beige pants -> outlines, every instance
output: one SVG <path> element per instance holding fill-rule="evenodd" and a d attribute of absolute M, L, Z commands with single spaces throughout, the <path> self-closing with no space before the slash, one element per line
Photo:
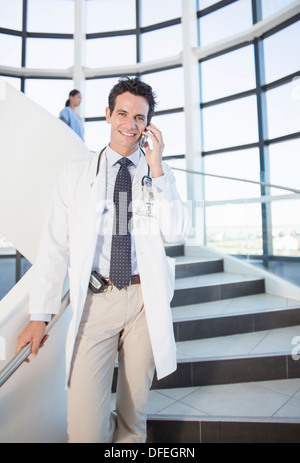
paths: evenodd
<path fill-rule="evenodd" d="M 113 287 L 109 287 L 104 293 L 95 295 L 89 291 L 86 302 L 74 349 L 68 393 L 68 434 L 70 443 L 98 443 L 109 442 L 140 443 L 146 441 L 146 414 L 148 393 L 152 383 L 155 368 L 142 297 L 141 284 L 131 285 L 120 291 Z M 116 398 L 116 415 L 111 413 L 111 387 L 117 352 L 118 352 L 118 378 Z"/>

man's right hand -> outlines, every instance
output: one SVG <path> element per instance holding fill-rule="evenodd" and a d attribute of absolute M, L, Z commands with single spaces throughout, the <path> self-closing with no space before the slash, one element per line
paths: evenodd
<path fill-rule="evenodd" d="M 19 337 L 16 352 L 17 354 L 23 347 L 32 342 L 32 346 L 31 351 L 32 357 L 36 357 L 40 348 L 43 347 L 49 336 L 45 334 L 46 330 L 46 323 L 42 321 L 31 321 L 23 332 Z M 28 364 L 30 360 L 27 358 L 28 359 L 25 360 Z"/>

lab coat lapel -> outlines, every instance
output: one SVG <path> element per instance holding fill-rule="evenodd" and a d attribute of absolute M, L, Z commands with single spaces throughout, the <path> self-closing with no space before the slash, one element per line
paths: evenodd
<path fill-rule="evenodd" d="M 104 209 L 105 203 L 106 174 L 106 157 L 104 151 L 101 156 L 100 165 L 98 174 L 95 178 L 90 187 L 89 198 L 87 206 L 88 210 L 86 224 L 85 224 L 87 240 L 90 252 L 94 252 L 99 226 L 99 220 L 102 215 Z"/>
<path fill-rule="evenodd" d="M 83 239 L 83 245 L 81 246 L 82 252 L 80 259 L 81 277 L 80 278 L 83 290 L 85 288 L 89 277 L 93 260 L 99 228 L 101 218 L 105 203 L 106 173 L 106 157 L 104 152 L 101 157 L 100 167 L 98 175 L 94 178 L 93 182 L 89 185 L 89 190 L 87 194 L 87 200 L 82 206 L 87 208 L 87 211 L 83 225 L 83 231 L 82 235 Z"/>

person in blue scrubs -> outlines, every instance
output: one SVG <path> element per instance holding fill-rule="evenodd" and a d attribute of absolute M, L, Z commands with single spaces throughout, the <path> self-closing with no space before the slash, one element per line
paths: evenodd
<path fill-rule="evenodd" d="M 69 94 L 69 98 L 66 102 L 65 107 L 60 113 L 59 118 L 66 123 L 69 127 L 75 131 L 80 138 L 84 141 L 84 130 L 82 121 L 80 117 L 76 113 L 76 108 L 80 105 L 81 101 L 81 94 L 78 90 L 74 89 Z"/>

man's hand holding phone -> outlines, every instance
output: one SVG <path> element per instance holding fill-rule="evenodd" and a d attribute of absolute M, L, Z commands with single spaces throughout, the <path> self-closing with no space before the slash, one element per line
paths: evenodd
<path fill-rule="evenodd" d="M 150 123 L 146 128 L 142 135 L 144 135 L 151 139 L 152 143 L 152 150 L 147 140 L 145 144 L 144 143 L 145 157 L 147 162 L 150 168 L 151 172 L 153 178 L 159 177 L 163 175 L 163 172 L 161 163 L 162 159 L 162 155 L 164 148 L 164 144 L 162 135 L 160 131 L 154 124 Z"/>

